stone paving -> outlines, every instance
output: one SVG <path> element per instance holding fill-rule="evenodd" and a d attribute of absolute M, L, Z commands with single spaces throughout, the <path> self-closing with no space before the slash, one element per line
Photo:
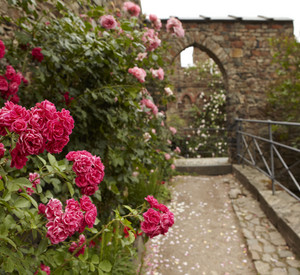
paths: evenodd
<path fill-rule="evenodd" d="M 169 206 L 170 210 L 175 214 L 175 224 L 165 236 L 158 236 L 149 241 L 147 245 L 142 275 L 175 275 L 179 274 L 190 275 L 218 275 L 241 274 L 250 275 L 254 274 L 279 275 L 283 274 L 300 275 L 300 262 L 290 250 L 285 241 L 265 216 L 258 203 L 246 189 L 235 179 L 232 174 L 224 176 L 177 176 L 174 180 L 171 189 L 173 196 Z"/>

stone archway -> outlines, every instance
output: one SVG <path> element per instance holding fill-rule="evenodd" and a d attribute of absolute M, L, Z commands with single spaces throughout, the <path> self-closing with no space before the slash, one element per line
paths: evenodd
<path fill-rule="evenodd" d="M 227 103 L 226 109 L 229 131 L 234 129 L 234 121 L 236 117 L 255 119 L 265 119 L 266 95 L 266 90 L 271 81 L 275 76 L 276 67 L 272 62 L 272 50 L 269 43 L 269 39 L 282 36 L 293 36 L 293 21 L 289 19 L 278 19 L 259 17 L 254 19 L 232 18 L 220 19 L 201 18 L 191 19 L 180 19 L 185 30 L 185 37 L 180 39 L 174 37 L 166 33 L 163 34 L 163 39 L 167 41 L 170 45 L 169 56 L 165 59 L 171 64 L 178 65 L 174 61 L 181 51 L 191 46 L 198 48 L 203 51 L 216 62 L 222 72 L 227 93 Z M 233 132 L 229 137 L 229 143 L 234 145 L 235 141 Z M 235 152 L 234 147 L 230 151 L 230 156 L 233 157 Z M 161 20 L 165 25 L 167 19 Z M 174 83 L 176 94 L 176 83 Z"/>

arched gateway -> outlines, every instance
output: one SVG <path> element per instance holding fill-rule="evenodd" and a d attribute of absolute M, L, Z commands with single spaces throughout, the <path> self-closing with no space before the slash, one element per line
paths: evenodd
<path fill-rule="evenodd" d="M 272 79 L 276 77 L 275 70 L 275 66 L 272 62 L 272 50 L 270 46 L 270 39 L 285 36 L 293 36 L 293 20 L 285 18 L 268 18 L 261 16 L 254 18 L 245 18 L 230 16 L 226 18 L 213 18 L 203 17 L 186 19 L 184 18 L 178 18 L 182 23 L 185 30 L 185 34 L 184 38 L 176 38 L 166 33 L 163 34 L 163 39 L 168 41 L 170 45 L 169 56 L 166 57 L 166 61 L 172 64 L 178 55 L 185 49 L 192 46 L 203 51 L 217 63 L 223 75 L 225 87 L 227 92 L 227 102 L 226 110 L 228 122 L 228 130 L 233 129 L 235 117 L 258 119 L 266 118 L 264 114 L 266 103 L 266 89 Z M 179 98 L 183 96 L 179 94 L 183 87 L 178 82 L 178 75 L 175 74 L 172 80 L 175 87 L 175 92 Z M 166 24 L 167 19 L 162 19 L 163 24 Z M 232 158 L 234 148 L 230 153 Z M 193 98 L 192 94 L 189 98 Z"/>

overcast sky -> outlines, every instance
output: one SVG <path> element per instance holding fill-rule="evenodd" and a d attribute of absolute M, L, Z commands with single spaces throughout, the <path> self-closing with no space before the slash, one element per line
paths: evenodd
<path fill-rule="evenodd" d="M 300 0 L 210 0 L 206 1 L 202 0 L 141 0 L 142 10 L 144 14 L 155 14 L 160 18 L 167 18 L 171 15 L 181 17 L 197 17 L 200 15 L 204 15 L 208 17 L 226 17 L 227 15 L 231 15 L 243 17 L 256 17 L 257 15 L 261 15 L 269 17 L 287 17 L 294 20 L 294 32 L 300 41 Z"/>

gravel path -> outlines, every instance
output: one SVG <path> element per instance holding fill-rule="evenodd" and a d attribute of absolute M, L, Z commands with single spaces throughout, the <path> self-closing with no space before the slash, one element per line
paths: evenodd
<path fill-rule="evenodd" d="M 230 187 L 225 181 L 233 178 L 231 175 L 226 176 L 177 176 L 174 180 L 171 188 L 172 194 L 172 201 L 168 206 L 175 216 L 175 224 L 165 236 L 157 236 L 147 243 L 147 252 L 144 261 L 144 268 L 142 274 L 167 275 L 175 275 L 179 274 L 190 275 L 218 275 L 241 274 L 246 275 L 257 274 L 256 270 L 247 250 L 247 246 L 240 227 L 239 222 L 235 213 L 228 195 Z"/>

